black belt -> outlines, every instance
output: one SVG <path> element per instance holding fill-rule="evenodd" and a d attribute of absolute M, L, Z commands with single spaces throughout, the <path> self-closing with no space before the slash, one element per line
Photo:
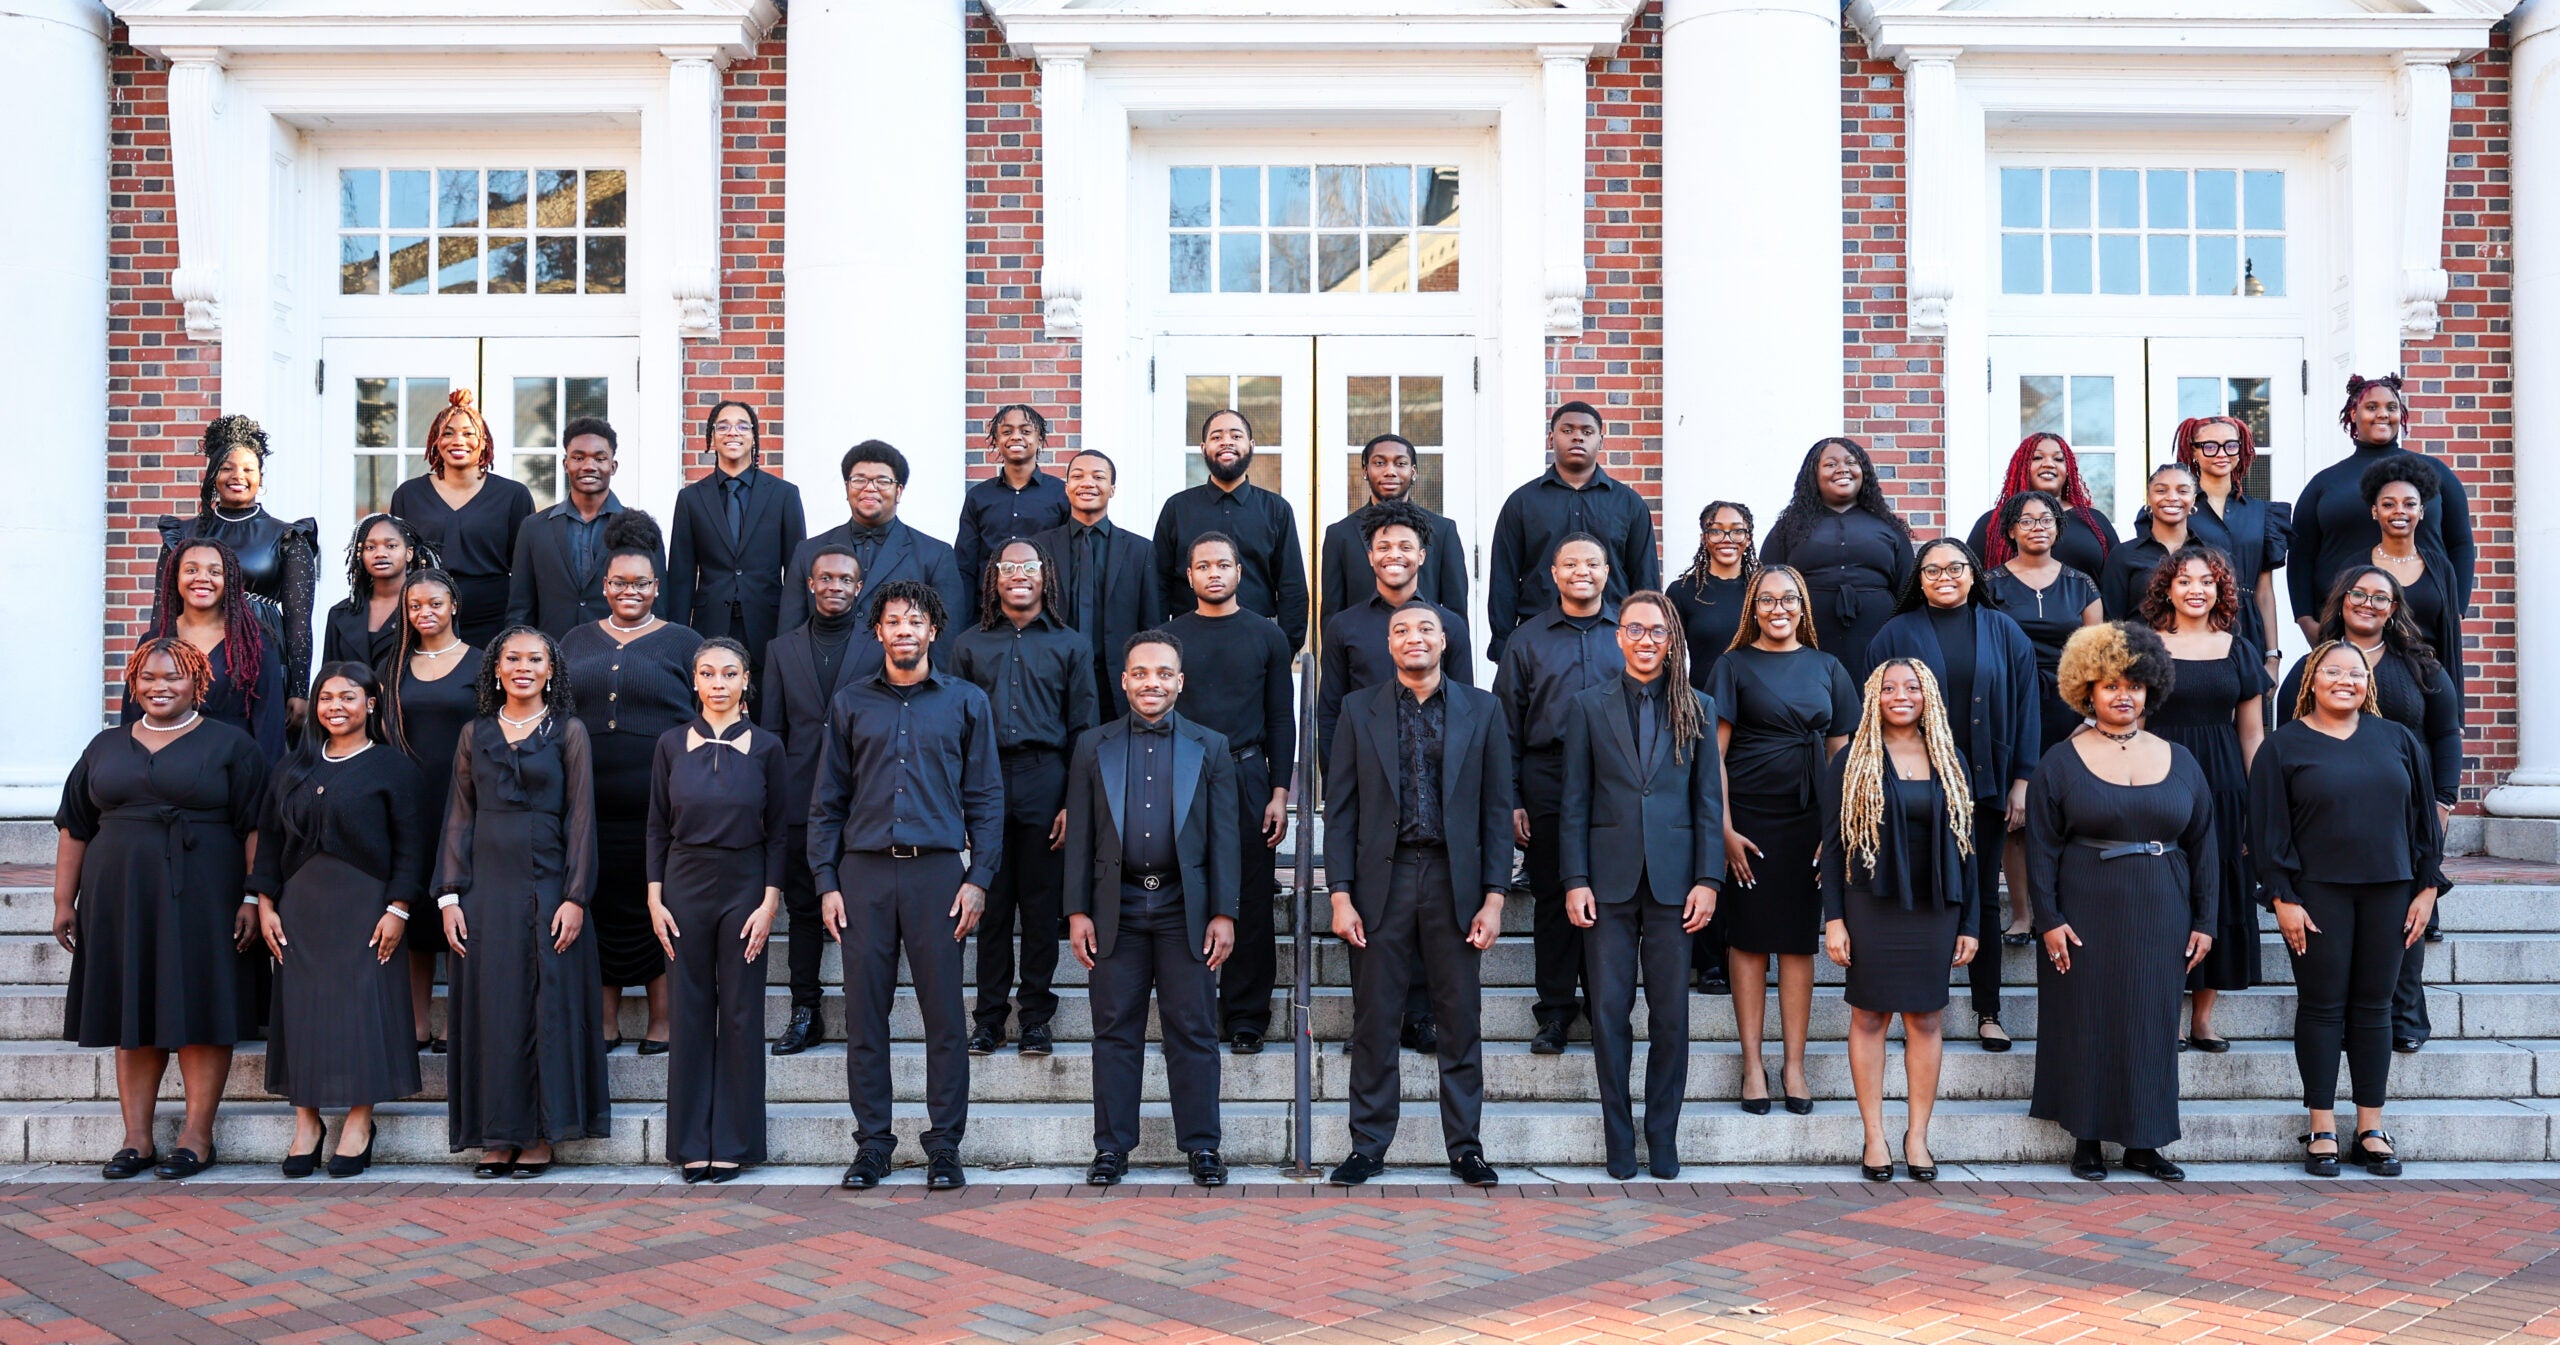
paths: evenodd
<path fill-rule="evenodd" d="M 1243 761 L 1261 754 L 1262 748 L 1257 744 L 1231 750 L 1231 759 L 1237 761 Z"/>
<path fill-rule="evenodd" d="M 2180 843 L 2173 841 L 2124 841 L 2096 838 L 2074 837 L 2075 844 L 2097 850 L 2099 859 L 2105 861 L 2138 856 L 2162 856 L 2181 852 Z"/>
<path fill-rule="evenodd" d="M 956 851 L 939 848 L 892 844 L 880 850 L 856 853 L 881 854 L 893 859 L 909 860 L 921 858 L 930 855 L 956 853 Z"/>
<path fill-rule="evenodd" d="M 1176 882 L 1179 876 L 1178 870 L 1153 870 L 1141 871 L 1123 869 L 1123 880 L 1149 892 L 1158 891 Z"/>

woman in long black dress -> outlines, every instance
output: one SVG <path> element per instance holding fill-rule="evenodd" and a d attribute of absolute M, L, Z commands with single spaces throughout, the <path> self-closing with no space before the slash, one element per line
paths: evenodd
<path fill-rule="evenodd" d="M 375 751 L 379 684 L 368 666 L 349 661 L 324 664 L 316 676 L 309 731 L 293 757 L 275 774 L 266 797 L 249 889 L 257 894 L 263 940 L 276 965 L 265 1087 L 296 1107 L 295 1133 L 281 1168 L 287 1179 L 311 1175 L 326 1135 L 321 1108 L 349 1109 L 327 1169 L 332 1178 L 361 1175 L 372 1159 L 375 1104 L 416 1093 L 421 1085 L 417 1053 L 411 1049 L 404 968 L 392 965 L 434 851 L 416 768 L 395 750 Z"/>
<path fill-rule="evenodd" d="M 1666 586 L 1665 595 L 1676 606 L 1687 643 L 1690 684 L 1697 689 L 1707 689 L 1714 669 L 1742 622 L 1749 578 L 1756 570 L 1753 514 L 1742 502 L 1713 500 L 1701 511 L 1701 545 L 1689 569 Z M 1714 920 L 1692 940 L 1692 985 L 1699 993 L 1729 994 L 1728 950 L 1720 920 Z"/>
<path fill-rule="evenodd" d="M 266 781 L 266 763 L 245 733 L 199 712 L 200 693 L 214 677 L 201 651 L 181 637 L 145 639 L 128 662 L 124 681 L 137 718 L 94 737 L 67 778 L 59 810 L 52 933 L 72 959 L 65 1003 L 64 1037 L 85 1047 L 113 1047 L 125 1139 L 101 1174 L 118 1181 L 154 1168 L 163 1179 L 184 1179 L 216 1161 L 212 1130 L 237 1041 L 257 1030 L 257 977 L 245 951 L 256 930 L 256 908 L 242 899 Z M 178 1058 L 186 1110 L 173 1149 L 164 1162 L 154 1140 L 154 1103 L 172 1051 Z"/>
<path fill-rule="evenodd" d="M 2228 1042 L 2214 1033 L 2212 1019 L 2220 991 L 2247 989 L 2259 982 L 2259 933 L 2254 878 L 2247 848 L 2248 770 L 2266 733 L 2262 697 L 2274 686 L 2256 650 L 2236 633 L 2238 589 L 2222 554 L 2206 546 L 2182 548 L 2156 568 L 2140 609 L 2175 661 L 2174 687 L 2150 707 L 2146 729 L 2185 748 L 2198 764 L 2215 795 L 2220 904 L 2213 955 L 2190 973 L 2191 1013 L 2186 1045 L 2216 1055 L 2228 1051 Z"/>
<path fill-rule="evenodd" d="M 409 521 L 442 558 L 443 566 L 460 584 L 461 634 L 466 643 L 485 649 L 504 622 L 509 596 L 510 572 L 518 531 L 536 507 L 530 491 L 521 483 L 493 473 L 493 440 L 468 388 L 451 391 L 448 406 L 433 418 L 428 432 L 429 472 L 404 482 L 392 493 L 391 512 Z"/>
<path fill-rule="evenodd" d="M 650 924 L 645 853 L 653 763 L 660 736 L 693 718 L 692 659 L 702 640 L 691 628 L 657 617 L 659 530 L 648 514 L 631 510 L 608 524 L 604 540 L 609 550 L 603 587 L 609 615 L 571 629 L 559 642 L 566 667 L 584 694 L 577 710 L 592 743 L 600 856 L 592 906 L 608 1051 L 619 1045 L 618 1007 L 624 987 L 645 986 L 648 1020 L 637 1052 L 650 1056 L 668 1050 L 667 962 Z"/>
<path fill-rule="evenodd" d="M 1901 611 L 1870 643 L 1871 658 L 1913 658 L 1929 667 L 1952 710 L 1948 719 L 1956 748 L 1969 767 L 1975 852 L 1987 856 L 1998 854 L 2011 827 L 2023 828 L 2026 784 L 2037 758 L 2042 726 L 2033 648 L 2019 625 L 1991 604 L 1975 557 L 1954 538 L 1940 538 L 1922 546 L 1912 586 L 1901 596 Z M 1968 975 L 1982 1049 L 1997 1053 L 2011 1049 L 2012 1041 L 2001 1021 L 2001 959 L 1976 960 Z M 1966 930 L 1982 942 L 1996 942 L 1999 933 L 1998 868 L 1987 862 L 1973 868 L 1979 891 L 1971 908 L 1982 925 Z"/>
<path fill-rule="evenodd" d="M 2245 482 L 2256 457 L 2253 437 L 2244 420 L 2224 415 L 2186 419 L 2175 431 L 2175 458 L 2194 472 L 2199 492 L 2187 518 L 2196 540 L 2221 551 L 2230 565 L 2239 602 L 2237 633 L 2259 652 L 2271 678 L 2280 653 L 2276 643 L 2280 629 L 2274 572 L 2288 565 L 2291 535 L 2291 506 L 2248 496 Z"/>
<path fill-rule="evenodd" d="M 782 739 L 750 723 L 744 710 L 749 678 L 745 646 L 720 636 L 702 643 L 691 661 L 700 715 L 659 737 L 653 761 L 647 843 L 648 914 L 670 968 L 667 1154 L 689 1181 L 725 1182 L 766 1157 L 763 954 L 779 905 L 789 852 L 788 763 Z"/>
<path fill-rule="evenodd" d="M 237 583 L 241 566 L 226 544 L 210 538 L 187 539 L 163 553 L 156 586 L 158 616 L 146 637 L 174 636 L 185 640 L 205 656 L 211 674 L 196 708 L 207 717 L 247 732 L 269 765 L 280 760 L 285 752 L 287 715 L 283 665 L 275 643 Z M 129 724 L 145 716 L 139 702 L 127 695 L 121 721 Z"/>
<path fill-rule="evenodd" d="M 2442 500 L 2426 460 L 2413 453 L 2395 453 L 2377 460 L 2365 470 L 2360 482 L 2361 492 L 2382 537 L 2352 569 L 2369 565 L 2390 574 L 2401 589 L 2401 601 L 2416 629 L 2447 674 L 2457 699 L 2465 693 L 2461 628 L 2463 609 L 2448 596 L 2457 578 L 2442 548 L 2429 536 L 2424 526 L 2430 510 Z"/>
<path fill-rule="evenodd" d="M 381 671 L 384 690 L 382 717 L 387 741 L 417 767 L 423 815 L 434 837 L 441 837 L 456 773 L 456 749 L 465 726 L 478 716 L 483 654 L 461 640 L 456 628 L 456 583 L 440 569 L 415 572 L 404 582 L 400 602 L 403 618 L 393 655 Z M 413 1024 L 418 1051 L 445 1054 L 448 1043 L 432 1034 L 431 1009 L 437 955 L 447 952 L 440 919 L 412 919 L 407 930 Z M 422 876 L 411 910 L 425 911 L 429 875 Z"/>
<path fill-rule="evenodd" d="M 1808 613 L 1822 648 L 1839 660 L 1853 677 L 1862 677 L 1868 666 L 1867 643 L 1891 616 L 1898 596 L 1907 585 L 1913 564 L 1911 531 L 1886 500 L 1867 452 L 1852 439 L 1832 438 L 1817 442 L 1803 460 L 1790 502 L 1776 521 L 1761 554 L 1764 564 L 1794 566 L 1807 583 Z"/>
<path fill-rule="evenodd" d="M 204 462 L 198 513 L 190 519 L 163 515 L 157 523 L 165 554 L 183 540 L 208 537 L 229 547 L 234 557 L 232 576 L 280 657 L 282 683 L 291 694 L 279 705 L 289 720 L 299 720 L 311 665 L 316 581 L 317 524 L 312 518 L 284 521 L 267 513 L 262 503 L 264 462 L 269 452 L 267 436 L 255 419 L 233 414 L 216 419 L 202 435 Z M 155 607 L 155 623 L 171 608 Z"/>
<path fill-rule="evenodd" d="M 2404 951 L 2417 945 L 2447 881 L 2440 868 L 2442 840 L 2425 754 L 2413 733 L 2376 712 L 2374 679 L 2361 652 L 2341 641 L 2318 646 L 2305 661 L 2311 670 L 2293 718 L 2273 734 L 2251 769 L 2251 838 L 2265 890 L 2293 964 L 2297 991 L 2295 1054 L 2311 1124 L 2304 1140 L 2306 1172 L 2337 1176 L 2340 1156 L 2334 1109 L 2341 1051 L 2346 1055 L 2356 1112 L 2356 1145 L 2344 1156 L 2377 1176 L 2399 1176 L 2403 1165 L 2382 1123 L 2390 1066 L 2391 1005 Z"/>
<path fill-rule="evenodd" d="M 345 552 L 349 596 L 332 605 L 324 621 L 321 658 L 324 663 L 358 661 L 378 670 L 386 666 L 398 647 L 402 612 L 401 594 L 411 573 L 439 567 L 438 557 L 410 523 L 386 512 L 367 515 L 355 528 Z"/>
<path fill-rule="evenodd" d="M 2289 584 L 2296 619 L 2308 636 L 2321 598 L 2338 573 L 2351 566 L 2372 563 L 2372 549 L 2383 540 L 2368 497 L 2361 490 L 2362 475 L 2379 459 L 2406 451 L 2404 432 L 2413 415 L 2403 399 L 2401 377 L 2388 373 L 2375 379 L 2350 376 L 2338 422 L 2350 435 L 2352 452 L 2311 476 L 2295 503 Z M 2441 459 L 2413 452 L 2418 465 L 2435 479 L 2431 507 L 2417 525 L 2419 545 L 2446 557 L 2442 577 L 2456 627 L 2469 607 L 2478 557 L 2466 487 L 2452 467 Z M 2447 664 L 2461 686 L 2460 669 Z"/>
<path fill-rule="evenodd" d="M 2168 697 L 2180 671 L 2156 632 L 2135 622 L 2113 622 L 2077 633 L 2066 647 L 2060 673 L 2062 694 L 2095 723 L 2046 753 L 2029 788 L 2028 878 L 2043 955 L 2038 967 L 2040 1028 L 2030 1115 L 2062 1125 L 2077 1141 L 2069 1170 L 2086 1181 L 2106 1178 L 2102 1142 L 2122 1145 L 2125 1168 L 2171 1182 L 2185 1174 L 2158 1151 L 2179 1137 L 2177 1029 L 2185 973 L 2206 958 L 2214 943 L 2222 868 L 2216 851 L 2214 790 L 2187 749 L 2144 728 L 2147 709 Z"/>
<path fill-rule="evenodd" d="M 1859 727 L 1849 746 L 1833 757 L 1824 776 L 1824 845 L 1821 858 L 1826 953 L 1847 972 L 1844 997 L 1851 1011 L 1847 1051 L 1864 1132 L 1861 1172 L 1869 1181 L 1891 1181 L 1894 1169 L 1882 1122 L 1886 1035 L 1895 1014 L 1904 1020 L 1908 1112 L 1903 1158 L 1914 1180 L 1933 1181 L 1938 1173 L 1926 1140 L 1943 1058 L 1942 1014 L 1949 997 L 1948 968 L 1972 963 L 1981 945 L 1974 933 L 1979 889 L 1968 768 L 1954 742 L 1935 678 L 1921 661 L 1890 658 L 1869 675 Z"/>
<path fill-rule="evenodd" d="M 2017 554 L 2018 544 L 2010 534 L 2009 506 L 2022 495 L 2040 493 L 2052 500 L 2058 526 L 2046 540 L 2046 549 L 2057 562 L 2094 579 L 2119 541 L 2109 516 L 2099 509 L 2080 472 L 2075 453 L 2060 435 L 2041 432 L 2027 435 L 2013 453 L 1998 501 L 1973 524 L 1965 540 L 1987 567 L 1997 570 Z"/>
<path fill-rule="evenodd" d="M 2010 551 L 2005 561 L 1987 561 L 1987 588 L 1999 607 L 2021 627 L 2033 647 L 2038 679 L 2041 728 L 2035 754 L 2037 758 L 2078 729 L 2083 719 L 2060 698 L 2056 676 L 2062 649 L 2075 631 L 2105 620 L 2093 575 L 2059 560 L 2055 540 L 2064 527 L 2065 507 L 2055 496 L 2037 489 L 2011 495 L 1997 510 L 1996 534 Z M 2009 895 L 2009 923 L 2002 942 L 2022 947 L 2032 943 L 2032 921 L 2026 898 L 2023 830 L 2010 832 L 2002 861 Z"/>
<path fill-rule="evenodd" d="M 1823 835 L 1818 785 L 1824 766 L 1856 730 L 1860 707 L 1857 685 L 1838 660 L 1815 646 L 1802 577 L 1784 564 L 1758 570 L 1750 585 L 1751 603 L 1708 688 L 1718 717 L 1717 734 L 1725 775 L 1728 880 L 1720 904 L 1743 1061 L 1741 1105 L 1744 1112 L 1766 1115 L 1770 1106 L 1762 1047 L 1764 1002 L 1770 958 L 1777 958 L 1783 1044 L 1782 1084 L 1788 1111 L 1807 1114 L 1813 1106 L 1803 1064 L 1812 1005 L 1813 957 L 1820 942 L 1821 896 L 1815 858 Z"/>
<path fill-rule="evenodd" d="M 477 680 L 482 714 L 464 729 L 452 767 L 454 783 L 433 885 L 453 964 L 448 1083 L 450 1148 L 482 1148 L 476 1177 L 539 1177 L 551 1164 L 555 1143 L 611 1134 L 611 1106 L 601 1030 L 597 1020 L 595 939 L 581 936 L 597 867 L 590 742 L 574 711 L 570 677 L 548 635 L 522 625 L 503 632 Z"/>

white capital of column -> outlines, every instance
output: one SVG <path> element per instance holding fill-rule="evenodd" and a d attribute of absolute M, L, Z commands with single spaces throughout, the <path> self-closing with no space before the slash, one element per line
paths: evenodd
<path fill-rule="evenodd" d="M 2553 369 L 2560 358 L 2560 30 L 2560 2 L 2528 0 L 2510 18 L 2511 157 L 2514 242 L 2512 309 L 2515 368 L 2521 372 Z M 2515 419 L 2512 442 L 2516 652 L 2520 691 L 2560 667 L 2560 384 L 2526 373 L 2514 382 Z M 2560 713 L 2535 694 L 2517 696 L 2518 764 L 2502 785 L 2482 800 L 2488 813 L 2512 817 L 2560 818 Z"/>
<path fill-rule="evenodd" d="M 2405 125 L 2405 176 L 2402 195 L 2400 323 L 2404 340 L 2430 340 L 2438 333 L 2439 305 L 2451 287 L 2442 254 L 2452 100 L 2449 63 L 2457 53 L 2446 51 L 2403 52 L 2400 98 Z"/>
<path fill-rule="evenodd" d="M 1953 294 L 1949 200 L 1955 175 L 1957 100 L 1955 60 L 1962 53 L 1957 48 L 1911 48 L 1899 60 L 1906 72 L 1908 178 L 1906 183 L 1907 257 L 1906 331 L 1914 338 L 1944 341 L 1948 334 L 1948 310 Z"/>
<path fill-rule="evenodd" d="M 1545 332 L 1552 337 L 1577 337 L 1583 329 L 1583 305 L 1587 284 L 1584 247 L 1588 127 L 1588 64 L 1593 52 L 1582 46 L 1539 47 L 1543 68 L 1544 137 L 1546 182 L 1542 265 Z"/>
<path fill-rule="evenodd" d="M 1083 231 L 1085 218 L 1083 152 L 1088 46 L 1042 47 L 1035 52 L 1040 66 L 1043 327 L 1050 338 L 1080 338 L 1084 331 Z"/>
<path fill-rule="evenodd" d="M 721 95 L 717 48 L 664 48 L 670 63 L 668 90 L 676 231 L 671 241 L 671 290 L 678 307 L 678 334 L 684 340 L 708 340 L 719 336 L 719 255 L 718 226 L 721 190 L 719 123 Z"/>
<path fill-rule="evenodd" d="M 213 48 L 173 48 L 164 53 L 171 61 L 166 90 L 172 178 L 178 229 L 178 263 L 171 273 L 172 296 L 183 305 L 189 340 L 218 343 L 222 334 L 222 233 L 215 184 L 223 178 L 218 163 L 217 122 L 223 107 L 223 52 Z"/>

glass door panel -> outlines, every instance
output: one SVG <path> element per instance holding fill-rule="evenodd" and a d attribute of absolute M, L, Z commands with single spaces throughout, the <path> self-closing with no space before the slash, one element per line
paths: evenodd
<path fill-rule="evenodd" d="M 335 339 L 324 342 L 321 469 L 323 506 L 318 516 L 324 562 L 333 560 L 355 522 L 367 514 L 387 510 L 393 492 L 401 482 L 424 471 L 428 428 L 455 388 L 479 389 L 480 340 L 470 338 Z M 320 564 L 318 603 L 322 610 L 346 595 L 343 565 Z"/>
<path fill-rule="evenodd" d="M 489 339 L 484 343 L 484 408 L 494 440 L 494 467 L 528 486 L 539 509 L 561 499 L 560 461 L 566 425 L 588 415 L 611 421 L 618 411 L 627 421 L 636 411 L 639 342 L 633 338 Z M 623 423 L 616 429 L 627 437 L 634 427 Z"/>
<path fill-rule="evenodd" d="M 1370 502 L 1361 462 L 1364 445 L 1378 433 L 1400 433 L 1414 445 L 1417 473 L 1410 498 L 1428 510 L 1451 517 L 1468 554 L 1442 560 L 1465 568 L 1470 578 L 1470 623 L 1480 631 L 1483 619 L 1474 555 L 1479 534 L 1472 463 L 1467 447 L 1473 444 L 1473 339 L 1465 337 L 1326 336 L 1316 339 L 1317 438 L 1323 449 L 1312 507 L 1301 505 L 1317 532 Z M 1356 593 L 1368 582 L 1364 578 L 1351 585 Z"/>
<path fill-rule="evenodd" d="M 1210 480 L 1200 445 L 1201 432 L 1208 415 L 1223 409 L 1239 410 L 1248 419 L 1255 448 L 1247 479 L 1290 499 L 1301 529 L 1301 547 L 1312 557 L 1318 535 L 1313 504 L 1316 477 L 1311 392 L 1315 342 L 1308 337 L 1166 337 L 1158 338 L 1154 363 L 1155 428 L 1143 478 L 1133 463 L 1114 512 L 1121 524 L 1151 531 L 1163 501 L 1179 491 Z"/>
<path fill-rule="evenodd" d="M 1973 517 L 1997 499 L 2015 445 L 2031 433 L 2056 433 L 2071 445 L 2094 502 L 2122 531 L 2140 505 L 2147 460 L 2143 342 L 2138 338 L 1992 338 L 1992 433 L 1987 455 L 1989 474 L 1974 508 L 1950 513 L 1954 526 L 1969 526 Z"/>

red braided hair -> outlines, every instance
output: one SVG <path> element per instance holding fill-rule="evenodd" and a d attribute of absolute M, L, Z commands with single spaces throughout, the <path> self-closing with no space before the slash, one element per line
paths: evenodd
<path fill-rule="evenodd" d="M 179 615 L 185 608 L 179 589 L 179 572 L 185 556 L 199 550 L 214 550 L 223 570 L 223 583 L 217 609 L 223 617 L 230 684 L 239 692 L 244 718 L 255 715 L 258 676 L 263 657 L 265 632 L 242 587 L 241 565 L 232 549 L 216 538 L 200 537 L 185 540 L 164 552 L 157 584 L 157 620 L 149 632 L 150 641 L 176 636 Z M 209 659 L 205 676 L 198 684 L 199 701 L 211 695 Z"/>
<path fill-rule="evenodd" d="M 203 652 L 182 638 L 164 635 L 147 638 L 139 643 L 128 660 L 123 676 L 124 689 L 130 694 L 139 675 L 149 658 L 156 654 L 165 654 L 175 662 L 180 672 L 188 677 L 193 685 L 195 702 L 202 703 L 211 677 L 209 662 Z"/>
<path fill-rule="evenodd" d="M 2174 440 L 2174 459 L 2187 466 L 2195 475 L 2200 487 L 2202 474 L 2200 456 L 2194 445 L 2194 435 L 2207 425 L 2229 426 L 2237 433 L 2240 452 L 2233 473 L 2233 495 L 2245 498 L 2245 480 L 2256 455 L 2253 435 L 2245 421 L 2226 415 L 2213 415 L 2184 419 L 2177 428 Z"/>
<path fill-rule="evenodd" d="M 2067 510 L 2081 521 L 2099 540 L 2102 556 L 2111 551 L 2114 544 L 2109 528 L 2100 523 L 2071 446 L 2061 435 L 2039 431 L 2023 438 L 2014 451 L 1995 508 L 2020 492 L 2037 489 L 2032 480 L 2032 462 L 2038 445 L 2049 440 L 2061 452 L 2064 475 L 2060 496 Z M 2016 553 L 2008 537 L 1997 527 L 1996 521 L 1987 531 L 1983 561 L 1987 568 L 2002 565 Z"/>
<path fill-rule="evenodd" d="M 434 416 L 428 428 L 427 440 L 430 474 L 441 478 L 444 470 L 444 461 L 436 446 L 446 426 L 458 416 L 474 423 L 479 432 L 480 444 L 476 467 L 484 477 L 491 469 L 494 451 L 492 438 L 486 420 L 476 406 L 472 390 L 466 387 L 452 390 L 448 396 L 448 405 Z"/>

